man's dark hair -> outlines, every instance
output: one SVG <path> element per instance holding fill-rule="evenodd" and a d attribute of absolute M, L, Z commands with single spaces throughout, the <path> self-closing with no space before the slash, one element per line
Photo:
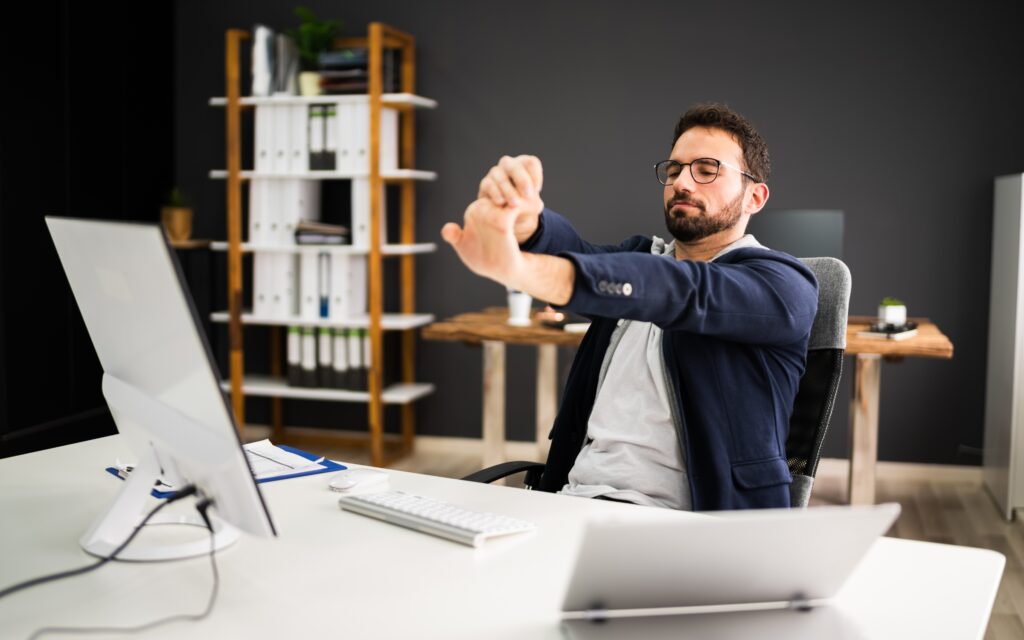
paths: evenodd
<path fill-rule="evenodd" d="M 747 170 L 762 182 L 767 181 L 770 173 L 770 160 L 766 143 L 751 122 L 725 105 L 713 103 L 699 104 L 690 109 L 681 117 L 676 126 L 672 143 L 673 147 L 684 132 L 695 127 L 702 127 L 720 129 L 732 135 L 741 147 Z"/>

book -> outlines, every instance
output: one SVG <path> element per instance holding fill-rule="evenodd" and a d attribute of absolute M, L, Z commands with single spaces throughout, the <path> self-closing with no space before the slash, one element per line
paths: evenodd
<path fill-rule="evenodd" d="M 895 325 L 887 323 L 873 323 L 867 331 L 860 331 L 856 334 L 859 337 L 888 340 L 904 340 L 918 335 L 917 322 L 909 321 L 902 325 Z"/>
<path fill-rule="evenodd" d="M 295 238 L 296 244 L 308 245 L 313 244 L 349 244 L 350 240 L 349 229 L 344 226 L 306 220 L 302 220 L 296 225 Z"/>

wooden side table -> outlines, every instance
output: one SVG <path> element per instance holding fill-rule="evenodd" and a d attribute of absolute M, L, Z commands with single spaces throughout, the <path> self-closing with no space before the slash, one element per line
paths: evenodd
<path fill-rule="evenodd" d="M 584 336 L 543 326 L 534 318 L 530 326 L 518 327 L 507 324 L 508 308 L 492 307 L 479 312 L 464 313 L 422 328 L 422 337 L 429 340 L 459 341 L 470 344 L 483 346 L 483 421 L 484 467 L 505 461 L 505 358 L 506 344 L 536 345 L 538 349 L 536 391 L 536 438 L 538 461 L 546 460 L 549 443 L 547 437 L 557 411 L 558 386 L 557 373 L 557 349 L 558 345 L 577 346 Z"/>
<path fill-rule="evenodd" d="M 877 456 L 881 362 L 883 358 L 898 359 L 905 357 L 920 357 L 950 359 L 953 355 L 953 343 L 927 318 L 912 318 L 918 325 L 918 335 L 904 340 L 889 340 L 859 337 L 858 332 L 867 330 L 877 318 L 864 316 L 851 316 L 848 321 L 846 355 L 855 356 L 855 374 L 850 409 L 850 447 L 849 504 L 873 504 L 875 500 L 875 468 Z"/>

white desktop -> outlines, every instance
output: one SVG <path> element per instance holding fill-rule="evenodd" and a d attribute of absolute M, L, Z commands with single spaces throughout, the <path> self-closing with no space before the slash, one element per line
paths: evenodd
<path fill-rule="evenodd" d="M 272 536 L 275 530 L 244 455 L 228 402 L 220 388 L 213 358 L 175 258 L 160 226 L 48 217 L 46 222 L 103 370 L 102 390 L 119 432 L 131 448 L 134 468 L 116 499 L 82 536 L 81 544 L 88 553 L 106 558 L 137 526 L 156 480 L 170 477 L 177 488 L 193 483 L 202 495 L 213 500 L 215 548 L 223 548 L 238 539 L 237 527 L 255 535 Z M 211 544 L 200 536 L 173 542 L 135 542 L 118 555 L 125 560 L 165 560 L 209 553 Z M 158 517 L 150 525 L 204 525 L 197 517 Z"/>
<path fill-rule="evenodd" d="M 341 510 L 325 476 L 307 476 L 256 486 L 249 471 L 196 319 L 168 249 L 156 227 L 118 225 L 117 234 L 100 222 L 50 221 L 56 243 L 105 371 L 104 390 L 122 434 L 2 460 L 0 468 L 0 589 L 37 576 L 81 566 L 86 559 L 76 540 L 84 529 L 88 552 L 99 553 L 129 534 L 143 512 L 159 503 L 148 495 L 157 471 L 173 471 L 215 499 L 222 518 L 251 533 L 216 553 L 221 594 L 210 616 L 198 622 L 179 621 L 145 631 L 145 638 L 283 638 L 310 634 L 356 638 L 547 638 L 660 637 L 919 638 L 959 640 L 983 637 L 1005 560 L 989 550 L 878 538 L 833 599 L 812 611 L 790 610 L 648 617 L 642 620 L 563 621 L 563 609 L 589 520 L 608 518 L 627 523 L 672 523 L 682 533 L 705 515 L 548 494 L 388 470 L 390 488 L 536 523 L 535 531 L 490 540 L 477 549 Z M 25 637 L 42 626 L 125 627 L 203 609 L 213 580 L 207 558 L 160 563 L 111 563 L 90 573 L 31 588 L 0 599 L 0 636 Z M 138 461 L 145 480 L 122 483 L 103 470 L 117 459 Z M 144 558 L 186 556 L 200 549 L 143 540 Z M 135 259 L 164 266 L 126 275 L 117 256 L 139 251 Z M 728 547 L 694 540 L 724 566 L 735 558 Z M 166 509 L 171 518 L 189 516 L 192 506 L 181 500 Z M 85 252 L 73 248 L 74 242 L 99 243 Z M 622 539 L 621 553 L 629 554 L 633 540 Z M 99 528 L 88 524 L 104 511 Z"/>

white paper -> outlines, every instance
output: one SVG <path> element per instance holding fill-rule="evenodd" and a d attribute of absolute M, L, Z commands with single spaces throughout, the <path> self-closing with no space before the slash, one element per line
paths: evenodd
<path fill-rule="evenodd" d="M 259 441 L 247 444 L 243 447 L 255 478 L 258 480 L 313 471 L 323 469 L 323 465 L 282 449 L 272 444 L 267 438 Z"/>

